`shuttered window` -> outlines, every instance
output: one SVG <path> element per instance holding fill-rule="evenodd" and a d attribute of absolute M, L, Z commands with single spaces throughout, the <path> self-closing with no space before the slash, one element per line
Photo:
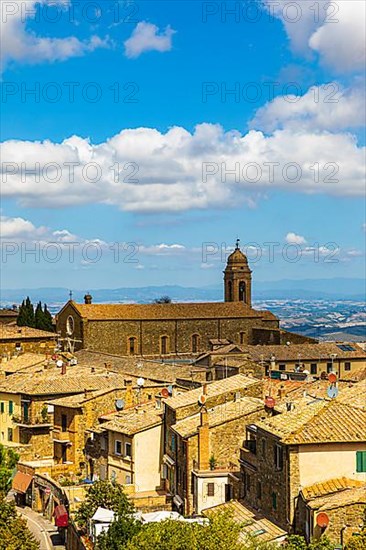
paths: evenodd
<path fill-rule="evenodd" d="M 366 472 L 366 451 L 357 451 L 356 454 L 356 472 Z"/>
<path fill-rule="evenodd" d="M 14 406 L 14 405 L 13 401 L 9 401 L 9 414 L 13 414 Z"/>
<path fill-rule="evenodd" d="M 207 496 L 214 496 L 215 492 L 215 484 L 210 482 L 207 485 Z"/>

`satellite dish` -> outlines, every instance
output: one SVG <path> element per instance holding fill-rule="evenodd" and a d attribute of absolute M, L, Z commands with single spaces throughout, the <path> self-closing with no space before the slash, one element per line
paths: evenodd
<path fill-rule="evenodd" d="M 61 360 L 57 360 L 56 365 L 57 367 L 61 368 L 63 365 L 63 361 Z"/>
<path fill-rule="evenodd" d="M 173 386 L 171 385 L 169 385 L 167 389 L 168 389 L 169 395 L 172 395 L 173 391 Z"/>
<path fill-rule="evenodd" d="M 329 372 L 328 378 L 329 382 L 333 384 L 337 382 L 337 376 L 335 372 L 331 372 L 330 374 Z"/>
<path fill-rule="evenodd" d="M 144 378 L 141 377 L 137 379 L 137 384 L 140 388 L 141 387 L 143 386 L 145 382 Z"/>
<path fill-rule="evenodd" d="M 202 406 L 206 403 L 206 396 L 203 394 L 201 394 L 198 399 L 198 403 Z"/>
<path fill-rule="evenodd" d="M 329 516 L 324 512 L 322 512 L 318 514 L 316 520 L 317 525 L 322 528 L 326 528 L 329 524 Z"/>
<path fill-rule="evenodd" d="M 115 402 L 115 406 L 117 410 L 123 410 L 125 403 L 123 399 L 117 399 Z"/>
<path fill-rule="evenodd" d="M 331 399 L 335 398 L 337 397 L 339 392 L 338 393 L 338 389 L 336 386 L 330 385 L 327 390 L 327 396 Z"/>
<path fill-rule="evenodd" d="M 163 388 L 161 391 L 161 393 L 162 397 L 167 398 L 169 396 L 169 392 L 167 388 Z"/>

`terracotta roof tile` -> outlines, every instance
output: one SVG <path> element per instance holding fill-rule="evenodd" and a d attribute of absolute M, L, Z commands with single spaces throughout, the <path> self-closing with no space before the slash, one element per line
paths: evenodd
<path fill-rule="evenodd" d="M 366 410 L 333 401 L 317 400 L 309 401 L 305 399 L 295 403 L 294 410 L 277 415 L 258 423 L 259 427 L 277 436 L 284 444 L 305 444 L 335 442 L 361 442 L 366 440 Z"/>
<path fill-rule="evenodd" d="M 316 483 L 312 485 L 303 488 L 301 492 L 305 500 L 309 500 L 345 490 L 346 489 L 357 487 L 365 487 L 365 483 L 363 481 L 351 479 L 345 477 L 341 477 L 328 480 L 320 483 Z"/>
<path fill-rule="evenodd" d="M 43 338 L 49 340 L 52 338 L 57 339 L 57 334 L 50 332 L 37 329 L 29 327 L 21 327 L 13 325 L 0 324 L 0 340 L 13 340 L 15 339 L 20 341 L 24 339 L 32 339 L 34 338 L 39 339 Z"/>
<path fill-rule="evenodd" d="M 154 405 L 135 407 L 116 413 L 114 413 L 111 419 L 96 427 L 104 430 L 108 430 L 125 434 L 130 436 L 158 425 L 162 423 L 162 413 L 157 410 Z"/>
<path fill-rule="evenodd" d="M 30 367 L 35 366 L 42 364 L 46 359 L 46 355 L 26 352 L 19 355 L 8 360 L 2 360 L 0 364 L 0 370 L 9 373 L 15 373 L 21 370 L 26 369 Z"/>
<path fill-rule="evenodd" d="M 207 384 L 207 399 L 214 396 L 228 393 L 238 391 L 243 388 L 259 383 L 258 379 L 248 377 L 242 374 L 240 374 L 221 380 L 213 382 Z M 199 397 L 203 392 L 202 387 L 177 395 L 178 396 L 167 398 L 165 401 L 166 405 L 173 409 L 177 409 L 181 407 L 185 407 L 198 402 Z"/>
<path fill-rule="evenodd" d="M 241 302 L 234 302 L 230 303 L 224 302 L 190 303 L 150 304 L 78 304 L 72 301 L 72 304 L 80 314 L 84 318 L 91 320 L 122 319 L 136 320 L 163 319 L 185 319 L 226 318 L 243 318 L 253 317 L 271 319 L 278 319 L 275 315 L 268 311 L 258 311 L 253 309 Z"/>
<path fill-rule="evenodd" d="M 362 358 L 366 359 L 366 352 L 358 345 L 354 343 L 349 344 L 353 349 L 353 351 L 345 351 L 339 346 L 346 346 L 347 344 L 330 343 L 308 343 L 284 345 L 263 345 L 247 346 L 250 358 L 256 361 L 269 361 L 272 355 L 276 357 L 276 362 L 285 361 L 293 361 L 304 360 L 312 360 L 329 359 L 331 354 L 337 354 L 337 358 L 342 358 L 346 359 L 353 358 Z"/>

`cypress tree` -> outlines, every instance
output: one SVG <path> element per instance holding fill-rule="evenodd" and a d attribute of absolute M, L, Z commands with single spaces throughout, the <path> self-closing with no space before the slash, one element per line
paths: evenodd
<path fill-rule="evenodd" d="M 43 318 L 44 320 L 44 330 L 51 331 L 52 333 L 54 329 L 53 326 L 53 319 L 51 314 L 48 309 L 46 304 L 44 304 Z"/>
<path fill-rule="evenodd" d="M 43 330 L 44 322 L 44 313 L 43 313 L 41 301 L 39 301 L 36 307 L 35 314 L 35 328 Z"/>
<path fill-rule="evenodd" d="M 32 303 L 30 300 L 29 295 L 26 299 L 25 305 L 26 319 L 26 326 L 33 327 L 35 327 L 35 321 L 34 308 Z"/>

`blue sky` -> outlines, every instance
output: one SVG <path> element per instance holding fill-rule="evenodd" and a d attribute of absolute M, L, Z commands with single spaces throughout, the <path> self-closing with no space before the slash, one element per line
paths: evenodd
<path fill-rule="evenodd" d="M 2 248 L 2 287 L 66 286 L 70 288 L 132 286 L 155 284 L 207 285 L 220 282 L 226 254 L 239 236 L 258 280 L 348 277 L 364 276 L 365 205 L 364 200 L 364 34 L 362 2 L 316 2 L 319 13 L 309 9 L 309 2 L 262 1 L 242 2 L 123 2 L 58 0 L 54 6 L 50 1 L 20 0 L 2 3 L 2 109 L 1 136 L 3 144 L 1 226 Z M 39 176 L 29 173 L 38 161 Z"/>

